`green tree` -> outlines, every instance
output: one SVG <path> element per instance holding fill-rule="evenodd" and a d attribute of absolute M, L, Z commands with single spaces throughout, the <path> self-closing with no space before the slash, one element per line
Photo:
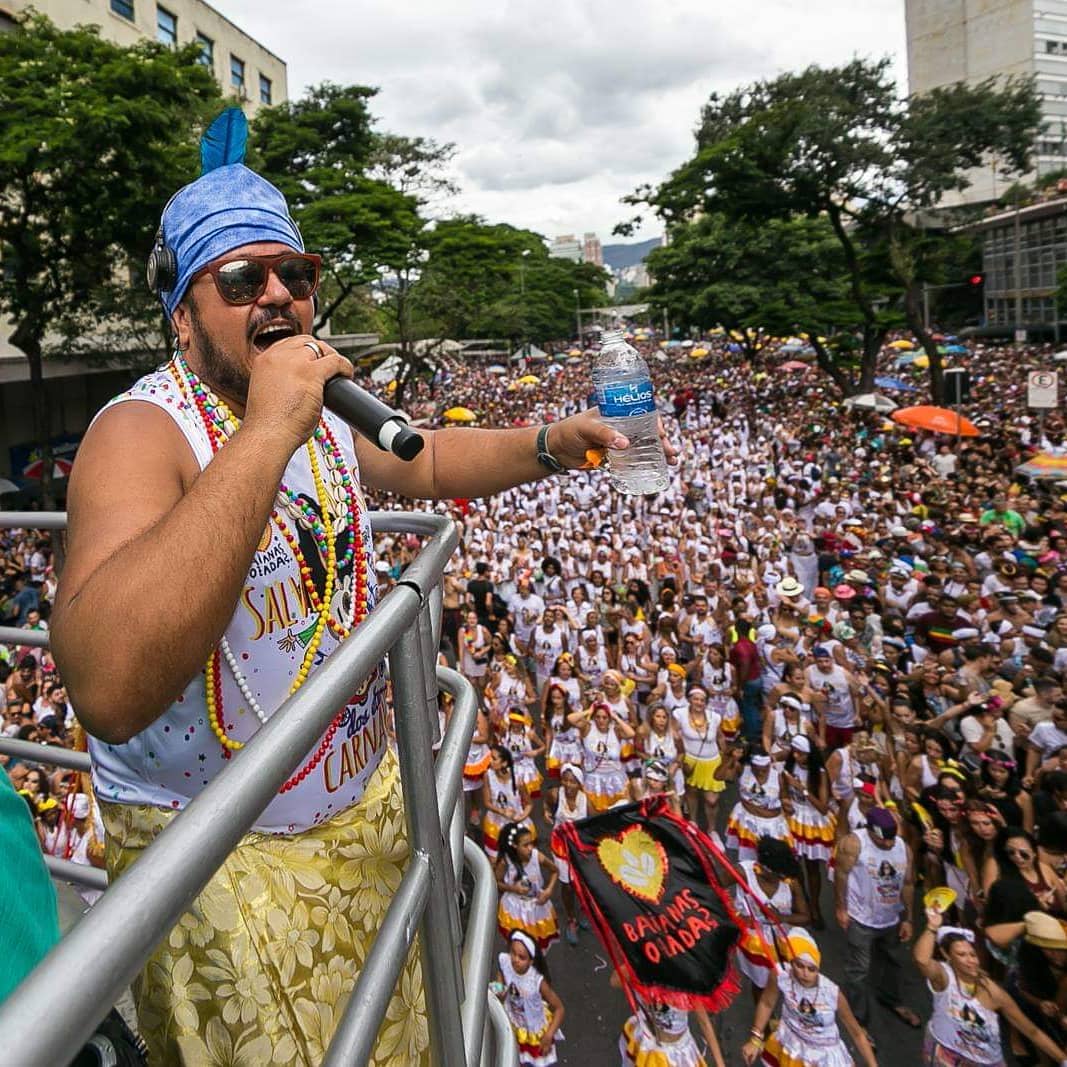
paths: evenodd
<path fill-rule="evenodd" d="M 886 300 L 899 304 L 907 322 L 930 356 L 932 393 L 937 400 L 942 394 L 941 363 L 937 348 L 921 319 L 922 284 L 940 282 L 943 257 L 921 220 L 946 194 L 967 189 L 970 171 L 996 158 L 1005 174 L 1025 172 L 1041 121 L 1040 104 L 1030 79 L 990 79 L 976 85 L 956 84 L 900 100 L 887 61 L 856 60 L 838 68 L 815 67 L 746 86 L 725 96 L 713 94 L 701 113 L 696 153 L 657 189 L 639 189 L 630 202 L 649 204 L 671 227 L 709 211 L 756 223 L 799 217 L 826 219 L 841 247 L 861 346 L 860 374 L 850 389 L 871 389 L 877 355 L 891 320 L 885 313 Z"/>
<path fill-rule="evenodd" d="M 218 87 L 199 61 L 195 45 L 175 50 L 151 41 L 125 48 L 102 40 L 93 26 L 63 32 L 42 16 L 30 14 L 11 32 L 0 35 L 0 255 L 0 311 L 15 323 L 10 340 L 28 360 L 33 401 L 34 435 L 45 454 L 44 497 L 51 505 L 51 419 L 42 375 L 46 336 L 60 338 L 60 347 L 72 352 L 76 338 L 98 338 L 109 323 L 117 333 L 126 314 L 141 324 L 160 321 L 158 306 L 144 293 L 143 263 L 164 202 L 180 182 L 197 174 L 197 127 L 219 106 Z"/>
<path fill-rule="evenodd" d="M 654 307 L 667 309 L 674 324 L 706 330 L 719 325 L 739 337 L 749 359 L 756 358 L 767 336 L 807 333 L 812 339 L 820 365 L 844 391 L 850 384 L 835 348 L 819 342 L 818 337 L 838 335 L 856 325 L 854 307 L 849 303 L 848 278 L 839 243 L 825 218 L 792 218 L 756 223 L 711 213 L 673 227 L 671 243 L 652 250 L 646 263 L 654 280 L 646 295 Z"/>
<path fill-rule="evenodd" d="M 325 272 L 331 284 L 324 290 L 331 298 L 319 308 L 316 324 L 320 329 L 358 288 L 409 268 L 424 225 L 417 198 L 368 173 L 380 163 L 379 140 L 368 105 L 378 90 L 362 86 L 341 86 L 325 83 L 309 90 L 304 98 L 262 110 L 253 123 L 249 163 L 283 191 L 307 247 L 323 255 Z"/>

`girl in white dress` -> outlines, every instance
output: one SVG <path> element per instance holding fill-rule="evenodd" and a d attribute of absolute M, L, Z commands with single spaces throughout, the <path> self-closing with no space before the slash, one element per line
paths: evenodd
<path fill-rule="evenodd" d="M 520 822 L 534 829 L 530 818 L 532 804 L 515 778 L 511 753 L 506 747 L 496 744 L 490 749 L 490 766 L 483 781 L 483 848 L 490 860 L 495 862 L 497 856 L 499 836 L 502 829 L 508 822 Z"/>
<path fill-rule="evenodd" d="M 569 720 L 569 716 L 581 705 L 570 701 L 567 689 L 550 682 L 546 695 L 546 704 L 543 715 L 547 753 L 546 759 L 545 804 L 546 820 L 550 817 L 556 806 L 562 767 L 566 764 L 580 764 L 582 759 L 582 744 L 578 729 Z"/>
<path fill-rule="evenodd" d="M 522 930 L 532 937 L 543 953 L 558 939 L 558 922 L 551 898 L 558 876 L 555 864 L 534 846 L 532 833 L 528 828 L 516 823 L 509 823 L 502 829 L 499 844 L 499 857 L 495 866 L 496 881 L 500 895 L 498 907 L 498 927 L 505 941 L 514 930 Z"/>
<path fill-rule="evenodd" d="M 542 778 L 535 759 L 545 751 L 545 744 L 533 729 L 525 712 L 522 707 L 512 707 L 507 713 L 506 730 L 502 742 L 512 754 L 515 778 L 531 800 L 538 798 L 541 793 Z"/>
<path fill-rule="evenodd" d="M 746 767 L 741 768 L 737 749 L 730 749 L 726 760 L 716 773 L 724 779 L 739 778 L 738 787 L 739 798 L 730 814 L 726 837 L 727 847 L 737 849 L 739 862 L 755 860 L 758 840 L 764 835 L 791 843 L 791 836 L 782 808 L 782 775 L 780 770 L 772 765 L 770 757 L 762 752 L 753 752 Z"/>
<path fill-rule="evenodd" d="M 681 749 L 677 725 L 671 720 L 670 711 L 664 704 L 654 704 L 648 709 L 647 722 L 638 728 L 637 749 L 641 760 L 646 763 L 654 759 L 664 764 L 676 795 L 680 798 L 684 797 L 685 784 L 682 772 Z"/>
<path fill-rule="evenodd" d="M 582 738 L 586 795 L 593 812 L 600 812 L 627 800 L 630 794 L 628 779 L 623 766 L 624 743 L 631 742 L 635 731 L 626 720 L 613 713 L 607 703 L 597 702 L 585 711 L 573 713 L 568 720 L 578 728 Z"/>
<path fill-rule="evenodd" d="M 583 819 L 589 815 L 588 801 L 584 789 L 584 773 L 579 765 L 567 762 L 561 770 L 561 792 L 553 815 L 553 825 L 558 826 L 565 822 Z M 555 859 L 561 891 L 561 896 L 567 921 L 564 937 L 572 947 L 577 945 L 579 921 L 576 896 L 572 882 L 569 861 L 564 857 L 556 855 Z"/>
<path fill-rule="evenodd" d="M 821 953 L 811 935 L 799 926 L 788 930 L 787 943 L 791 960 L 772 971 L 756 1008 L 754 1023 L 742 1051 L 743 1062 L 750 1067 L 758 1061 L 764 1067 L 854 1067 L 854 1062 L 840 1034 L 838 1020 L 844 1026 L 866 1067 L 879 1067 L 865 1031 L 856 1020 L 839 986 L 820 973 Z M 764 1045 L 763 1034 L 780 999 L 781 1005 L 779 1025 Z"/>
<path fill-rule="evenodd" d="M 565 1014 L 563 1004 L 549 983 L 546 964 L 533 939 L 521 931 L 515 931 L 510 937 L 508 951 L 498 955 L 498 977 L 495 990 L 502 1001 L 516 1037 L 521 1067 L 548 1067 L 558 1062 L 554 1042 L 564 1039 L 560 1028 Z"/>

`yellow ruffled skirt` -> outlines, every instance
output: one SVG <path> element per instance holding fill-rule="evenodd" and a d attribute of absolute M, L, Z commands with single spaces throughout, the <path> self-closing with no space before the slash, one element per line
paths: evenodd
<path fill-rule="evenodd" d="M 152 1063 L 176 1067 L 217 1067 L 239 1063 L 316 1067 L 322 1060 L 364 960 L 399 884 L 408 855 L 401 788 L 394 754 L 387 752 L 360 802 L 326 823 L 294 836 L 248 833 L 151 957 L 133 987 L 140 1026 Z M 377 1067 L 429 1064 L 428 1033 L 420 961 L 414 948 L 404 968 L 370 1062 Z M 176 813 L 151 807 L 99 802 L 107 833 L 107 869 L 113 879 L 133 863 Z"/>

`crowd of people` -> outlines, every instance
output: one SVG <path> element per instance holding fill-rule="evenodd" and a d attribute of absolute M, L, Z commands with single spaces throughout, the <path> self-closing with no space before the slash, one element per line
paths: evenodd
<path fill-rule="evenodd" d="M 876 1012 L 905 1028 L 925 1027 L 924 1063 L 954 1067 L 1003 1063 L 1002 1043 L 1020 1064 L 1060 1062 L 1067 1057 L 1067 502 L 1062 484 L 1024 479 L 1014 471 L 1033 451 L 1067 454 L 1061 413 L 1039 419 L 1025 408 L 1025 366 L 1051 367 L 1051 349 L 971 348 L 954 362 L 972 371 L 971 415 L 981 436 L 958 442 L 847 410 L 820 371 L 785 371 L 772 349 L 750 365 L 722 338 L 703 341 L 710 355 L 692 360 L 689 348 L 662 349 L 654 336 L 645 344 L 667 432 L 681 455 L 667 490 L 653 497 L 620 497 L 601 471 L 574 473 L 485 498 L 420 505 L 372 492 L 372 506 L 447 509 L 461 526 L 461 546 L 445 579 L 442 657 L 476 685 L 483 707 L 464 773 L 469 829 L 496 865 L 502 945 L 497 983 L 527 1065 L 556 1063 L 566 1009 L 548 973 L 585 934 L 567 866 L 547 846 L 550 827 L 656 793 L 708 832 L 733 860 L 746 884 L 731 890 L 751 925 L 735 955 L 752 1000 L 751 1030 L 739 1051 L 721 1048 L 708 1015 L 641 1002 L 618 1039 L 622 1062 L 690 1067 L 701 1062 L 820 1067 L 881 1062 L 869 1029 Z M 555 361 L 533 367 L 536 385 L 477 366 L 450 364 L 407 398 L 411 413 L 434 424 L 447 407 L 468 405 L 488 427 L 551 422 L 587 406 L 588 362 Z M 0 756 L 34 815 L 45 851 L 98 865 L 103 834 L 90 787 L 74 775 Z M 77 745 L 77 719 L 46 649 L 0 645 L 4 734 L 54 745 Z M 48 534 L 0 530 L 3 624 L 43 631 L 55 585 Z M 417 538 L 387 534 L 376 542 L 378 586 L 387 589 L 418 550 Z M 824 973 L 820 943 L 835 926 L 848 943 L 841 973 Z M 929 1014 L 916 1015 L 901 989 L 921 976 L 929 984 Z"/>

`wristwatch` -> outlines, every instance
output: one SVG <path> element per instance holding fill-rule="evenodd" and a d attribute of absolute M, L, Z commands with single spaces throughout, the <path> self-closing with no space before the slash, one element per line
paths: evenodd
<path fill-rule="evenodd" d="M 561 473 L 565 468 L 548 452 L 547 440 L 549 428 L 549 424 L 545 424 L 540 428 L 536 440 L 536 453 L 538 462 L 552 473 Z"/>

